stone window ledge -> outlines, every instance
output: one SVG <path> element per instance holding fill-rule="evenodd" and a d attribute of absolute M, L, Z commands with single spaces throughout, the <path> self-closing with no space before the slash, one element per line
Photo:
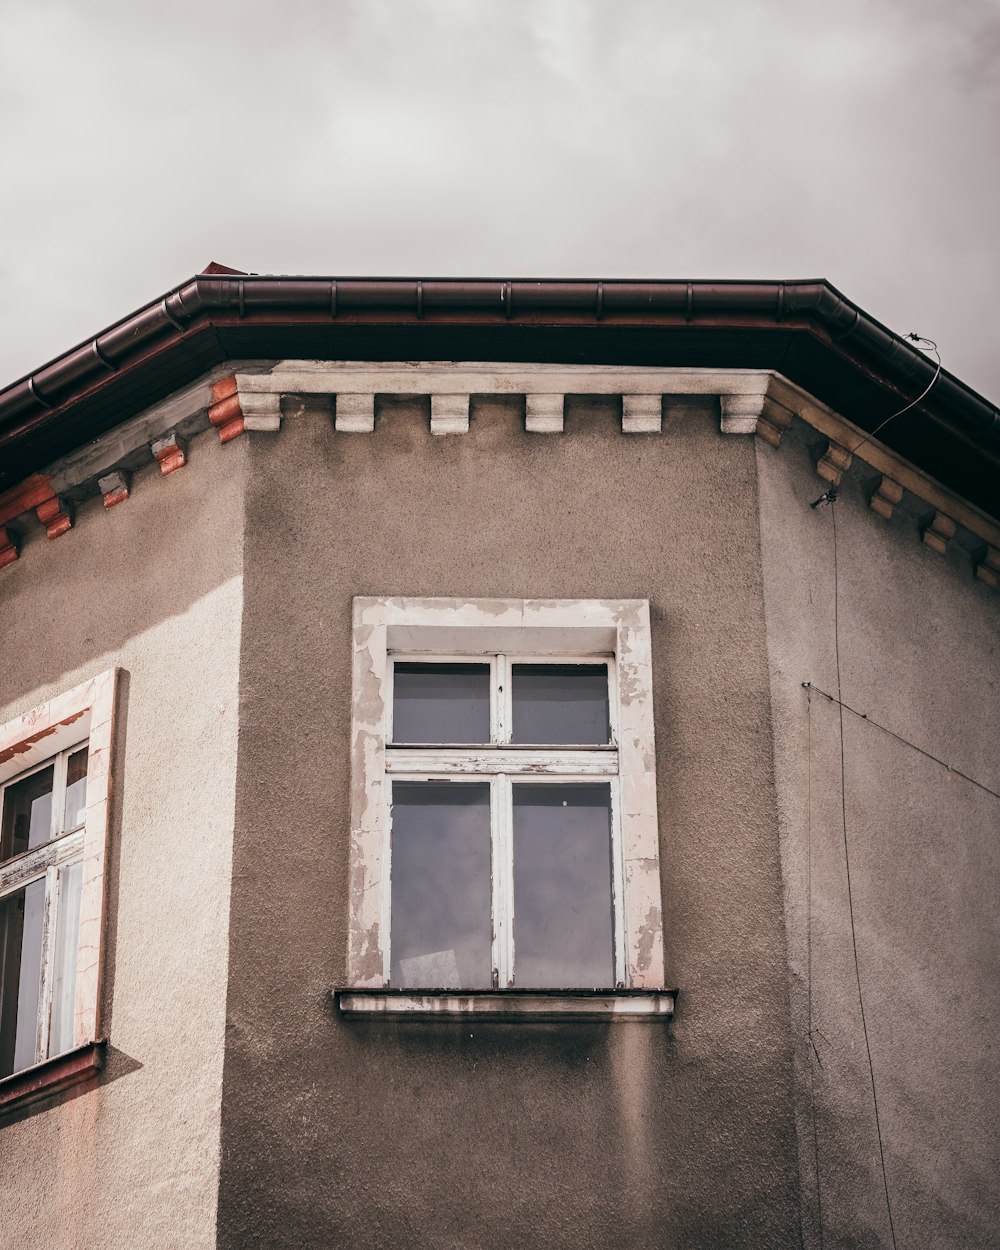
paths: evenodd
<path fill-rule="evenodd" d="M 93 1042 L 0 1079 L 0 1117 L 40 1101 L 96 1075 L 104 1066 L 105 1042 Z"/>
<path fill-rule="evenodd" d="M 676 990 L 573 990 L 551 991 L 509 990 L 462 992 L 448 990 L 427 992 L 385 989 L 337 989 L 334 994 L 340 1013 L 347 1017 L 433 1018 L 490 1017 L 503 1020 L 534 1019 L 591 1019 L 607 1021 L 669 1019 L 673 1016 Z"/>

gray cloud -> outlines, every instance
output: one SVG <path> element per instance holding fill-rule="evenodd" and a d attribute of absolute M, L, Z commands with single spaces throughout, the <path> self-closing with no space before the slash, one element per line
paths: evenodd
<path fill-rule="evenodd" d="M 0 82 L 0 153 L 7 174 L 2 204 L 0 379 L 18 376 L 213 260 L 260 272 L 711 277 L 825 277 L 897 331 L 914 329 L 939 340 L 947 367 L 994 399 L 1000 396 L 1000 366 L 993 342 L 1000 95 L 1000 6 L 990 0 L 940 5 L 934 0 L 847 0 L 835 6 L 802 0 L 590 3 L 586 0 L 364 0 L 358 3 L 209 0 L 160 6 L 97 0 L 86 3 L 20 2 L 6 15 Z"/>

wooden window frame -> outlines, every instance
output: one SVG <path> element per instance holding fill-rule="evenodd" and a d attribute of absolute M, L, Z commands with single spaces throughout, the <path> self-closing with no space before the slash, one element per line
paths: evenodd
<path fill-rule="evenodd" d="M 491 601 L 359 597 L 354 600 L 354 636 L 350 908 L 347 977 L 338 994 L 342 1011 L 406 1013 L 483 1010 L 496 1014 L 498 1005 L 477 992 L 403 993 L 389 984 L 391 780 L 487 780 L 491 787 L 491 837 L 495 861 L 505 868 L 492 886 L 495 911 L 494 966 L 497 970 L 497 993 L 508 996 L 510 1014 L 565 1014 L 568 1005 L 554 1000 L 582 997 L 584 990 L 555 994 L 518 991 L 510 979 L 512 943 L 501 922 L 510 914 L 510 830 L 502 815 L 510 803 L 497 802 L 498 791 L 528 777 L 539 782 L 606 781 L 611 785 L 616 986 L 595 990 L 577 1014 L 627 1018 L 670 1014 L 673 999 L 664 984 L 649 612 L 646 600 L 511 600 Z M 487 746 L 398 745 L 391 742 L 393 663 L 430 660 L 491 664 L 491 744 Z M 510 745 L 510 667 L 512 663 L 607 663 L 611 741 L 608 745 L 524 747 Z M 638 997 L 625 1012 L 615 1000 L 630 995 Z"/>
<path fill-rule="evenodd" d="M 105 890 L 111 789 L 111 760 L 118 670 L 105 671 L 0 727 L 0 798 L 6 787 L 55 762 L 52 828 L 58 823 L 65 789 L 65 762 L 71 751 L 88 746 L 87 799 L 83 823 L 37 847 L 0 863 L 0 899 L 38 880 L 46 879 L 41 980 L 34 1064 L 0 1080 L 0 1113 L 92 1075 L 101 1066 L 100 1007 L 103 959 Z M 58 869 L 78 861 L 83 864 L 71 1046 L 58 1054 L 49 1054 L 52 976 L 59 898 L 54 886 Z"/>

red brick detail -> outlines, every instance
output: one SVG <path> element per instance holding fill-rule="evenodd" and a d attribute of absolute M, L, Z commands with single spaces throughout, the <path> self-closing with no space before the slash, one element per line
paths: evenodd
<path fill-rule="evenodd" d="M 130 490 L 126 487 L 113 491 L 106 492 L 103 496 L 103 502 L 105 509 L 110 508 L 128 499 Z"/>
<path fill-rule="evenodd" d="M 46 527 L 47 535 L 50 539 L 56 538 L 67 532 L 72 526 L 73 522 L 68 510 L 64 510 L 60 501 L 57 497 L 53 496 L 39 505 L 35 509 L 39 521 Z"/>
<path fill-rule="evenodd" d="M 219 434 L 220 442 L 225 443 L 242 434 L 245 429 L 245 423 L 242 416 L 239 418 L 229 422 L 219 428 Z"/>
<path fill-rule="evenodd" d="M 4 567 L 18 558 L 18 553 L 17 548 L 7 529 L 0 525 L 0 568 Z"/>
<path fill-rule="evenodd" d="M 213 406 L 219 401 L 228 398 L 237 394 L 237 381 L 235 375 L 230 376 L 220 380 L 212 385 L 212 398 Z"/>
<path fill-rule="evenodd" d="M 222 426 L 235 419 L 242 418 L 242 412 L 239 396 L 234 394 L 218 401 L 209 408 L 208 413 L 211 423 L 216 426 Z"/>
<path fill-rule="evenodd" d="M 31 476 L 21 483 L 0 495 L 0 526 L 55 496 L 49 478 L 43 475 L 37 474 Z"/>
<path fill-rule="evenodd" d="M 213 403 L 209 406 L 208 415 L 210 422 L 218 429 L 220 442 L 227 442 L 243 433 L 245 428 L 245 424 L 239 398 L 235 376 L 230 376 L 212 385 Z"/>
<path fill-rule="evenodd" d="M 179 443 L 172 443 L 160 448 L 155 454 L 162 475 L 167 475 L 184 466 L 187 462 L 186 453 Z"/>

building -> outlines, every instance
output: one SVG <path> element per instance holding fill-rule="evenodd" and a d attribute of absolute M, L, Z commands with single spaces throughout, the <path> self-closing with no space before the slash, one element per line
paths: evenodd
<path fill-rule="evenodd" d="M 213 267 L 0 393 L 0 780 L 5 784 L 0 869 L 1 1242 L 47 1250 L 284 1247 L 984 1247 L 995 1244 L 998 1209 L 997 917 L 1000 420 L 996 408 L 824 283 L 385 281 L 258 277 Z"/>

